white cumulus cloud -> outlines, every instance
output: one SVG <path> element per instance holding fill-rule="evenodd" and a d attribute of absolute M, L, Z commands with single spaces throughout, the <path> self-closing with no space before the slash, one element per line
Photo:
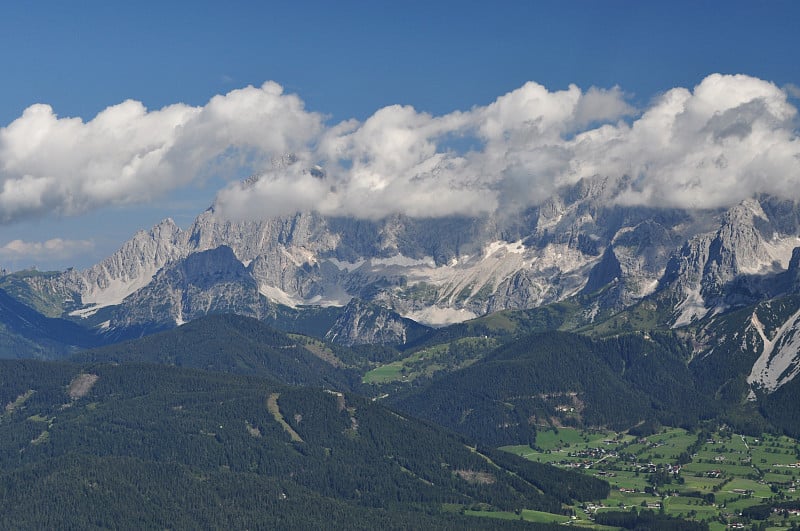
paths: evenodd
<path fill-rule="evenodd" d="M 475 215 L 490 212 L 509 203 L 521 206 L 537 202 L 572 177 L 564 173 L 571 165 L 565 139 L 588 125 L 617 120 L 634 112 L 619 89 L 582 91 L 574 85 L 563 91 L 551 92 L 541 85 L 531 82 L 486 106 L 440 116 L 421 113 L 411 107 L 398 105 L 382 108 L 363 122 L 347 121 L 323 131 L 313 148 L 299 155 L 296 170 L 284 169 L 266 172 L 255 186 L 232 185 L 218 195 L 217 208 L 230 217 L 262 217 L 311 207 L 323 213 L 375 218 L 397 213 L 418 217 L 433 217 L 457 214 Z M 325 179 L 314 180 L 301 170 L 320 163 L 325 169 Z M 286 194 L 291 189 L 306 193 Z"/>
<path fill-rule="evenodd" d="M 312 209 L 327 214 L 374 218 L 397 212 L 421 217 L 485 213 L 535 204 L 560 187 L 594 175 L 628 179 L 628 187 L 617 200 L 630 204 L 694 207 L 724 207 L 761 192 L 797 199 L 800 192 L 800 142 L 797 137 L 796 109 L 788 99 L 793 87 L 780 88 L 767 81 L 743 75 L 712 74 L 695 87 L 668 90 L 643 109 L 632 109 L 621 88 L 582 90 L 574 85 L 556 92 L 532 81 L 484 106 L 437 116 L 399 105 L 382 108 L 365 120 L 327 124 L 322 115 L 306 110 L 301 99 L 271 82 L 218 95 L 201 108 L 178 104 L 151 111 L 133 100 L 108 108 L 86 123 L 76 118 L 59 118 L 48 105 L 33 105 L 0 132 L 0 222 L 7 223 L 34 216 L 78 214 L 108 203 L 146 202 L 177 187 L 213 174 L 235 175 L 245 168 L 261 175 L 255 183 L 229 185 L 218 193 L 216 207 L 221 214 L 237 219 L 265 217 Z"/>
<path fill-rule="evenodd" d="M 232 185 L 218 196 L 218 208 L 229 215 L 258 217 L 312 207 L 324 213 L 376 217 L 398 212 L 413 216 L 438 216 L 510 210 L 538 203 L 561 186 L 592 176 L 627 178 L 628 188 L 616 199 L 624 204 L 712 208 L 730 205 L 761 192 L 797 199 L 800 194 L 800 145 L 795 127 L 796 111 L 785 91 L 766 81 L 747 76 L 713 74 L 692 89 L 673 88 L 638 112 L 629 107 L 620 88 L 582 90 L 574 86 L 555 92 L 531 82 L 486 106 L 435 117 L 409 107 L 393 106 L 381 109 L 362 123 L 352 121 L 324 130 L 315 146 L 300 157 L 296 169 L 267 172 L 255 188 Z M 325 167 L 326 178 L 315 180 L 300 170 L 317 163 Z"/>
<path fill-rule="evenodd" d="M 59 118 L 50 106 L 42 104 L 30 106 L 19 118 L 0 130 L 0 222 L 7 223 L 30 217 L 79 214 L 103 205 L 146 202 L 193 180 L 206 177 L 210 168 L 222 171 L 248 164 L 255 164 L 268 153 L 301 149 L 321 129 L 322 117 L 303 108 L 303 102 L 296 96 L 284 94 L 280 85 L 269 82 L 258 88 L 249 87 L 212 98 L 206 106 L 198 107 L 177 104 L 149 112 L 140 102 L 129 100 L 104 110 L 89 122 L 76 118 Z"/>
<path fill-rule="evenodd" d="M 632 203 L 711 207 L 726 206 L 758 193 L 767 193 L 796 199 L 800 191 L 800 145 L 794 128 L 796 109 L 787 102 L 787 94 L 771 83 L 745 76 L 712 75 L 703 80 L 693 91 L 674 89 L 668 92 L 629 127 L 620 128 L 615 143 L 603 142 L 605 155 L 595 156 L 597 172 L 610 175 L 626 174 L 634 178 L 634 184 L 624 200 Z M 577 150 L 576 158 L 590 158 L 581 150 Z"/>

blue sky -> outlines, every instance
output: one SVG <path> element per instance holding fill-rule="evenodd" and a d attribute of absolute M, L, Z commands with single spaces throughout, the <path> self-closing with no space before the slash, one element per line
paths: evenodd
<path fill-rule="evenodd" d="M 327 127 L 352 118 L 363 122 L 383 107 L 399 103 L 436 116 L 487 105 L 532 80 L 555 92 L 574 84 L 582 89 L 618 87 L 632 108 L 645 110 L 657 96 L 675 87 L 693 88 L 711 73 L 746 74 L 790 91 L 800 83 L 797 29 L 800 18 L 799 2 L 597 2 L 448 2 L 54 2 L 5 2 L 0 10 L 0 127 L 6 128 L 35 103 L 47 103 L 58 118 L 79 117 L 86 123 L 106 108 L 133 98 L 151 111 L 179 103 L 202 108 L 213 96 L 272 80 L 300 99 Z M 35 265 L 42 269 L 86 266 L 109 254 L 138 228 L 147 228 L 168 215 L 184 226 L 214 199 L 216 191 L 248 168 L 225 167 L 224 173 L 205 170 L 202 179 L 189 176 L 155 196 L 107 207 L 98 202 L 61 210 L 35 209 L 24 215 L 0 215 L 0 267 L 20 268 Z M 10 179 L 11 172 L 0 159 L 0 181 Z"/>

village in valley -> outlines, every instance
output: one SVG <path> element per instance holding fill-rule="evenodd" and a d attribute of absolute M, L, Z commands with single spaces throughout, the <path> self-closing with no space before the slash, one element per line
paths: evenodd
<path fill-rule="evenodd" d="M 800 470 L 800 443 L 791 437 L 766 434 L 756 437 L 735 433 L 726 426 L 716 429 L 691 432 L 680 428 L 660 427 L 649 435 L 603 431 L 585 431 L 567 427 L 543 429 L 538 433 L 534 445 L 509 446 L 502 449 L 531 460 L 571 469 L 606 480 L 612 486 L 608 499 L 575 505 L 572 516 L 555 515 L 549 521 L 545 513 L 528 514 L 531 520 L 559 522 L 584 527 L 599 527 L 595 522 L 596 515 L 605 511 L 650 510 L 672 516 L 708 523 L 710 529 L 794 529 L 800 527 L 800 499 L 798 474 Z"/>

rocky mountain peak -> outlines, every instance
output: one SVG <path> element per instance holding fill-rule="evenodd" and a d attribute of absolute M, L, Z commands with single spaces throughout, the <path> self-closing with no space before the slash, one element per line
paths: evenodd
<path fill-rule="evenodd" d="M 420 336 L 429 329 L 409 319 L 405 318 L 394 312 L 354 297 L 346 306 L 343 312 L 326 335 L 327 340 L 347 345 L 366 344 L 404 344 Z"/>
<path fill-rule="evenodd" d="M 268 306 L 267 301 L 260 295 L 257 283 L 228 246 L 220 246 L 213 249 L 191 253 L 184 259 L 169 263 L 155 274 L 151 282 L 125 298 L 114 310 L 110 322 L 113 328 L 158 329 L 179 325 L 210 313 L 231 313 L 260 318 Z"/>
<path fill-rule="evenodd" d="M 341 306 L 354 298 L 379 304 L 399 314 L 435 326 L 461 321 L 498 310 L 533 308 L 582 293 L 589 294 L 614 283 L 596 303 L 605 311 L 618 311 L 656 292 L 674 311 L 674 323 L 679 326 L 706 315 L 709 310 L 740 303 L 758 291 L 751 286 L 731 298 L 731 282 L 744 276 L 774 274 L 788 267 L 793 247 L 800 247 L 800 238 L 786 229 L 799 225 L 794 205 L 768 198 L 749 199 L 725 211 L 693 211 L 618 204 L 615 199 L 631 182 L 595 176 L 564 187 L 535 207 L 483 216 L 455 216 L 425 219 L 395 214 L 382 219 L 324 216 L 314 211 L 248 221 L 226 219 L 212 208 L 200 214 L 185 232 L 168 218 L 148 231 L 140 231 L 116 253 L 87 271 L 65 273 L 83 316 L 97 308 L 116 305 L 153 282 L 162 268 L 184 278 L 207 278 L 238 278 L 246 293 L 247 307 L 257 308 L 256 299 L 296 307 L 308 305 Z M 294 156 L 275 161 L 278 168 L 299 163 Z M 210 262 L 217 260 L 227 269 L 215 271 Z"/>
<path fill-rule="evenodd" d="M 722 213 L 718 228 L 712 232 L 695 235 L 682 246 L 681 250 L 670 258 L 658 289 L 670 292 L 677 302 L 676 309 L 675 326 L 681 326 L 703 316 L 712 308 L 724 308 L 757 300 L 762 295 L 754 283 L 742 283 L 741 279 L 748 276 L 771 275 L 780 273 L 789 265 L 793 250 L 800 241 L 797 234 L 786 234 L 781 231 L 781 223 L 777 223 L 766 213 L 759 200 L 748 199 Z M 738 289 L 746 285 L 747 289 Z"/>

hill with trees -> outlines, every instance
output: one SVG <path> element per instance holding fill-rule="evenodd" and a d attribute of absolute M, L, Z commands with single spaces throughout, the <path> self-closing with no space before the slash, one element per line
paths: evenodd
<path fill-rule="evenodd" d="M 554 492 L 547 485 L 585 483 L 585 488 L 570 491 L 571 500 L 606 496 L 609 484 L 548 466 L 548 481 L 536 483 L 525 471 L 525 463 L 502 461 L 438 427 L 392 411 L 374 401 L 338 391 L 286 386 L 269 379 L 151 364 L 67 363 L 8 360 L 0 362 L 0 401 L 5 405 L 0 422 L 0 459 L 4 464 L 0 477 L 0 509 L 7 524 L 17 528 L 68 526 L 87 528 L 118 527 L 192 527 L 212 525 L 258 528 L 322 527 L 331 528 L 409 528 L 482 528 L 486 524 L 460 515 L 460 510 L 474 507 L 510 510 L 533 509 L 562 512 L 563 491 Z"/>

